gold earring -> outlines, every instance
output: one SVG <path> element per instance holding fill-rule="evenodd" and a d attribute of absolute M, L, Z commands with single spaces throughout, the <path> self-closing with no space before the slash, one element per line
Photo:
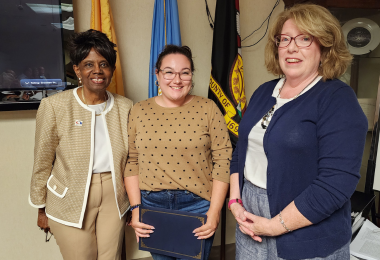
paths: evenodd
<path fill-rule="evenodd" d="M 155 84 L 158 88 L 159 87 L 159 83 L 157 79 L 155 82 Z"/>

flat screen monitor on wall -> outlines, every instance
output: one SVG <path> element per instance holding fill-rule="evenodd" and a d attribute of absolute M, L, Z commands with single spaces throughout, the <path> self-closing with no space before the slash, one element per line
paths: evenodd
<path fill-rule="evenodd" d="M 57 0 L 24 0 L 20 1 L 8 0 L 0 0 L 0 110 L 14 110 L 37 109 L 42 98 L 56 93 L 62 91 L 66 88 L 65 67 L 63 45 L 63 34 L 61 10 L 61 1 Z"/>

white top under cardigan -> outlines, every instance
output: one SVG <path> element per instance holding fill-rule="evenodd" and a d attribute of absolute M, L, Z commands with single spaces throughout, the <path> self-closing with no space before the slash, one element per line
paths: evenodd
<path fill-rule="evenodd" d="M 244 177 L 253 184 L 261 188 L 266 189 L 267 185 L 267 167 L 268 163 L 267 158 L 264 151 L 263 144 L 263 140 L 266 129 L 263 129 L 261 125 L 262 119 L 252 128 L 248 137 L 248 142 L 246 158 L 244 172 Z M 276 98 L 276 103 L 275 107 L 274 112 L 282 106 L 288 102 L 292 101 L 293 98 L 288 99 L 278 98 L 279 92 L 284 83 L 285 78 L 282 78 L 277 84 L 273 91 L 272 96 Z M 323 76 L 318 76 L 307 88 L 302 91 L 301 95 L 303 94 L 313 87 Z M 268 118 L 269 121 L 272 118 Z"/>

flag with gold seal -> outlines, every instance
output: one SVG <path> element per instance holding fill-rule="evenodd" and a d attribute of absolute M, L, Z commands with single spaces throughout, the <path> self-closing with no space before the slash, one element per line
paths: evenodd
<path fill-rule="evenodd" d="M 218 0 L 216 4 L 213 38 L 212 57 L 212 67 L 210 79 L 208 97 L 216 102 L 223 114 L 230 134 L 232 144 L 235 149 L 238 138 L 238 128 L 242 117 L 246 109 L 246 100 L 244 84 L 243 62 L 241 54 L 241 42 L 239 24 L 239 0 Z"/>

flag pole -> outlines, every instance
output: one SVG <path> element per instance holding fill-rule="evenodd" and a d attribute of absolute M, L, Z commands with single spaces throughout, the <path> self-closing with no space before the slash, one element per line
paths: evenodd
<path fill-rule="evenodd" d="M 166 21 L 166 10 L 165 1 L 167 0 L 163 0 L 164 6 L 164 21 L 165 35 L 165 47 L 167 44 L 167 35 L 166 24 L 167 26 Z"/>

